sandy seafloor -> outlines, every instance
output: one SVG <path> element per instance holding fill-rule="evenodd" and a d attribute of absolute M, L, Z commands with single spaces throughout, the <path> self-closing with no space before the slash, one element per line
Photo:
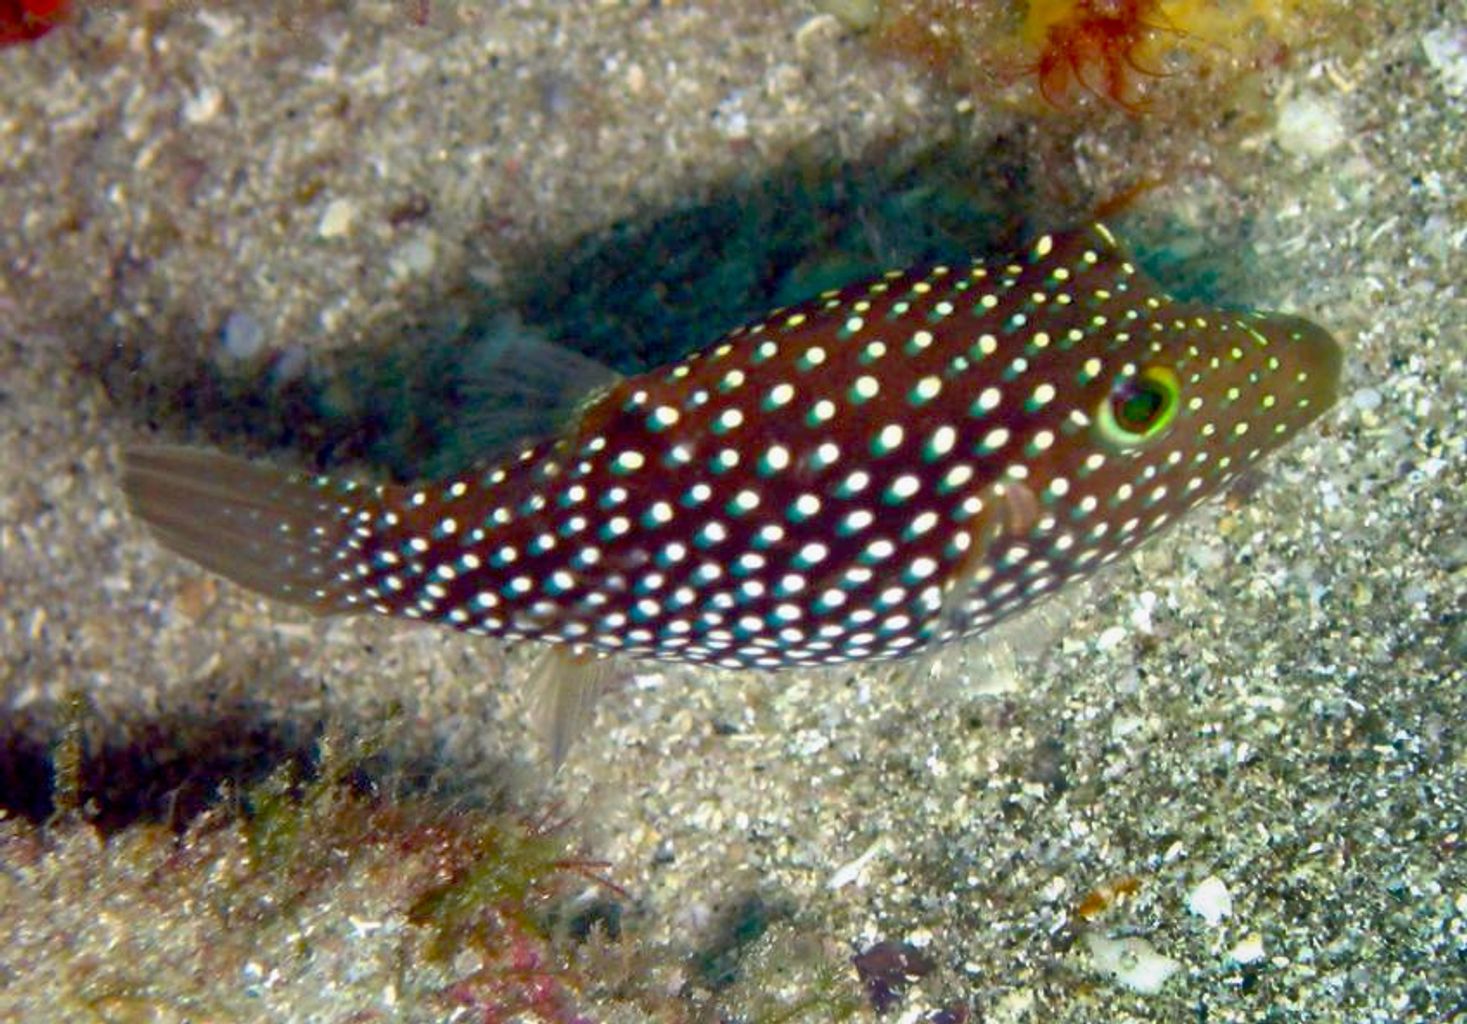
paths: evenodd
<path fill-rule="evenodd" d="M 0 693 L 6 721 L 6 807 L 34 806 L 44 782 L 13 769 L 77 719 L 115 748 L 144 735 L 151 750 L 241 715 L 279 736 L 326 721 L 363 732 L 388 719 L 401 754 L 466 794 L 507 790 L 528 805 L 559 800 L 585 849 L 606 860 L 628 895 L 625 934 L 676 961 L 696 950 L 727 909 L 762 900 L 775 924 L 762 942 L 801 940 L 836 967 L 880 941 L 910 943 L 937 964 L 890 1016 L 917 1021 L 962 1003 L 981 1021 L 1450 1021 L 1467 1015 L 1467 618 L 1467 131 L 1467 10 L 1430 0 L 1358 9 L 1349 28 L 1298 44 L 1255 85 L 1245 129 L 1195 110 L 1187 118 L 999 111 L 955 95 L 801 3 L 518 3 L 432 5 L 422 27 L 398 4 L 147 5 L 89 12 L 37 45 L 0 51 Z M 119 456 L 193 367 L 230 364 L 220 327 L 242 311 L 259 330 L 254 366 L 299 368 L 453 310 L 466 280 L 491 289 L 539 252 L 799 152 L 836 160 L 945 134 L 1038 140 L 1085 207 L 1151 169 L 1161 184 L 1138 198 L 1121 225 L 1184 224 L 1211 259 L 1257 261 L 1249 302 L 1300 311 L 1332 327 L 1349 351 L 1341 404 L 1276 460 L 1243 498 L 1203 510 L 1045 621 L 1014 673 L 948 657 L 928 681 L 856 669 L 828 677 L 652 670 L 609 697 L 553 782 L 539 765 L 519 693 L 528 655 L 449 633 L 364 621 L 320 622 L 204 578 L 129 522 L 118 491 Z M 96 1020 L 433 1019 L 390 961 L 405 924 L 375 918 L 371 892 L 313 925 L 351 940 L 314 956 L 262 947 L 247 973 L 217 977 L 179 957 L 210 942 L 180 922 L 127 918 L 116 895 L 53 887 L 75 836 L 36 862 L 0 864 L 0 1019 L 60 1020 L 76 962 L 148 975 L 142 997 L 93 1005 Z M 1180 968 L 1151 994 L 1099 971 L 1094 941 L 1130 937 Z M 591 1004 L 590 1019 L 638 1020 L 636 1010 Z M 1135 891 L 1099 910 L 1106 886 Z"/>

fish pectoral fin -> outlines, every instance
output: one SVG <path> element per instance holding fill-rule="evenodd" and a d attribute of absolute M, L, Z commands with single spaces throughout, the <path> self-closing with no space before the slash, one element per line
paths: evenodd
<path fill-rule="evenodd" d="M 560 766 L 574 741 L 589 725 L 597 699 L 619 671 L 614 658 L 581 648 L 555 644 L 546 651 L 531 673 L 530 684 L 533 722 L 545 745 L 554 769 Z"/>
<path fill-rule="evenodd" d="M 942 585 L 943 597 L 940 613 L 946 627 L 961 631 L 966 604 L 976 576 L 1001 542 L 1022 537 L 1032 530 L 1039 518 L 1039 502 L 1031 488 L 1019 481 L 1005 481 L 991 484 L 981 490 L 977 496 L 980 506 L 969 527 L 970 544 L 962 559 L 951 569 Z"/>

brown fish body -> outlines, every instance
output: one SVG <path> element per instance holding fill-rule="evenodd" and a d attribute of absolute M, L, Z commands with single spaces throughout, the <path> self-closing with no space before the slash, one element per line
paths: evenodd
<path fill-rule="evenodd" d="M 1018 260 L 898 271 L 771 314 L 668 367 L 618 381 L 587 402 L 567 430 L 464 477 L 405 487 L 365 487 L 323 478 L 292 477 L 214 456 L 161 448 L 132 456 L 128 487 L 139 513 L 174 548 L 255 589 L 327 611 L 366 611 L 443 622 L 474 633 L 548 641 L 583 651 L 735 667 L 777 668 L 897 657 L 981 631 L 1138 545 L 1293 435 L 1334 400 L 1340 350 L 1322 329 L 1287 316 L 1228 313 L 1168 298 L 1118 251 L 1108 231 L 1098 227 L 1042 238 Z"/>

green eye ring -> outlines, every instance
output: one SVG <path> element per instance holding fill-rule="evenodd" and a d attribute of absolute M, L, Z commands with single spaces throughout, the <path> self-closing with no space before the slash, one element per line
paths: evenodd
<path fill-rule="evenodd" d="M 1164 366 L 1146 367 L 1134 375 L 1118 379 L 1111 391 L 1098 405 L 1095 421 L 1100 438 L 1109 445 L 1122 449 L 1142 446 L 1160 437 L 1174 422 L 1179 405 L 1180 385 L 1174 372 Z"/>

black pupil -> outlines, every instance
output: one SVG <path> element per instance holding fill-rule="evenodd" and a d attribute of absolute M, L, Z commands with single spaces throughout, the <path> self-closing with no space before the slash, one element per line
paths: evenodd
<path fill-rule="evenodd" d="M 1126 429 L 1135 432 L 1142 432 L 1152 425 L 1163 409 L 1166 397 L 1162 388 L 1153 382 L 1141 381 L 1123 395 L 1119 396 L 1113 407 L 1118 423 Z"/>

